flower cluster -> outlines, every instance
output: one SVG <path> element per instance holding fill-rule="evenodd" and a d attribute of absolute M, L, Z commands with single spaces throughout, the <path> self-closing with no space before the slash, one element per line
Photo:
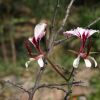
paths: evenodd
<path fill-rule="evenodd" d="M 90 37 L 95 33 L 99 31 L 95 30 L 89 29 L 84 29 L 79 27 L 76 29 L 64 32 L 64 35 L 68 37 L 75 36 L 79 38 L 81 42 L 81 46 L 79 52 L 76 54 L 78 54 L 77 58 L 73 61 L 73 67 L 76 68 L 78 67 L 81 57 L 82 59 L 83 57 L 86 67 L 91 67 L 92 65 L 93 62 L 94 64 L 94 66 L 97 67 L 97 63 L 95 59 L 93 57 L 89 56 L 90 51 L 91 47 L 91 45 L 87 46 L 89 47 L 86 47 L 86 43 L 88 39 L 90 44 L 91 44 L 90 42 L 91 38 Z M 25 42 L 25 45 L 28 51 L 30 57 L 29 62 L 28 60 L 25 64 L 27 68 L 30 62 L 35 60 L 35 62 L 36 60 L 41 68 L 42 66 L 43 68 L 44 64 L 43 58 L 45 54 L 44 51 L 43 52 L 40 46 L 40 43 L 41 39 L 45 36 L 46 32 L 45 30 L 47 25 L 46 23 L 40 23 L 36 25 L 34 29 L 34 35 L 33 37 L 29 37 L 28 39 L 29 40 Z M 30 43 L 34 46 L 36 50 L 39 54 L 37 55 L 33 55 L 32 52 L 30 45 Z M 87 50 L 87 51 L 84 50 L 87 48 Z"/>
<path fill-rule="evenodd" d="M 93 57 L 89 56 L 89 54 L 91 46 L 90 45 L 87 49 L 89 50 L 86 52 L 85 51 L 86 45 L 85 47 L 87 39 L 90 39 L 90 36 L 99 31 L 95 30 L 89 29 L 91 30 L 87 29 L 84 29 L 79 27 L 76 29 L 64 32 L 64 35 L 69 36 L 75 36 L 79 38 L 81 42 L 81 46 L 79 51 L 78 56 L 73 62 L 73 67 L 77 68 L 79 64 L 81 58 L 83 58 L 85 63 L 86 67 L 91 67 L 92 65 L 91 60 L 93 62 L 95 67 L 97 67 L 97 63 L 95 59 Z"/>

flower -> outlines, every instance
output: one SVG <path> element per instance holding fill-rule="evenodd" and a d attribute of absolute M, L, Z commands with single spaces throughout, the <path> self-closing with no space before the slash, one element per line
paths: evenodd
<path fill-rule="evenodd" d="M 97 32 L 98 32 L 100 31 L 89 29 L 84 29 L 79 27 L 76 29 L 64 32 L 64 35 L 69 36 L 73 35 L 71 36 L 77 36 L 81 41 L 81 45 L 80 50 L 78 54 L 78 57 L 74 60 L 73 65 L 73 67 L 77 68 L 79 64 L 80 60 L 80 58 L 83 58 L 85 63 L 86 67 L 91 67 L 92 66 L 91 61 L 92 59 L 92 63 L 93 61 L 95 68 L 97 66 L 97 62 L 96 61 L 93 57 L 89 56 L 88 57 L 90 50 L 91 46 L 92 45 L 88 46 L 87 50 L 88 49 L 87 53 L 84 51 L 86 42 L 88 38 L 92 35 Z M 90 40 L 89 42 L 91 42 Z"/>
<path fill-rule="evenodd" d="M 29 37 L 29 39 L 28 39 L 34 46 L 37 50 L 37 51 L 42 52 L 40 48 L 40 47 L 39 43 L 41 39 L 42 39 L 46 32 L 45 33 L 45 29 L 47 25 L 48 24 L 42 23 L 38 23 L 40 24 L 37 24 L 34 30 L 34 37 Z"/>
<path fill-rule="evenodd" d="M 86 41 L 90 36 L 97 32 L 98 32 L 100 31 L 89 29 L 85 29 L 78 27 L 78 28 L 73 30 L 64 32 L 64 35 L 68 36 L 72 35 L 76 36 L 81 40 L 82 44 L 82 48 L 80 50 L 81 53 L 83 49 L 84 49 Z"/>
<path fill-rule="evenodd" d="M 66 35 L 74 35 L 78 37 L 82 40 L 87 39 L 88 38 L 96 32 L 99 32 L 96 30 L 89 29 L 85 29 L 78 27 L 76 27 L 78 28 L 70 31 L 67 31 L 63 33 Z"/>
<path fill-rule="evenodd" d="M 40 23 L 36 25 L 34 29 L 34 36 L 33 37 L 29 37 L 28 39 L 29 40 L 25 42 L 25 46 L 28 51 L 29 55 L 31 58 L 29 59 L 30 60 L 25 63 L 26 69 L 32 60 L 33 61 L 36 60 L 41 68 L 42 67 L 44 66 L 43 57 L 45 53 L 41 50 L 40 44 L 40 40 L 45 36 L 46 31 L 45 31 L 47 24 L 45 23 Z M 30 46 L 30 43 L 33 45 L 39 54 L 38 55 L 34 55 L 32 54 L 32 50 Z"/>
<path fill-rule="evenodd" d="M 85 63 L 86 67 L 92 67 L 92 65 L 93 63 L 95 67 L 97 67 L 97 63 L 95 59 L 92 57 L 91 56 L 87 56 L 87 58 L 83 58 Z M 82 56 L 80 56 L 80 53 L 77 58 L 73 61 L 73 66 L 74 68 L 78 68 L 79 63 Z"/>
<path fill-rule="evenodd" d="M 29 58 L 29 61 L 26 62 L 25 65 L 27 69 L 28 67 L 31 62 L 36 60 L 41 68 L 42 66 L 43 68 L 44 64 L 42 57 L 45 55 L 40 54 L 40 55 L 33 58 Z"/>

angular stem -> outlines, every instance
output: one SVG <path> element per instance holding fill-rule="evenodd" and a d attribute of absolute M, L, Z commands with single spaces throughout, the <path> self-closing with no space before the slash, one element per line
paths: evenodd
<path fill-rule="evenodd" d="M 51 66 L 62 78 L 67 81 L 67 79 L 56 67 L 50 60 L 48 57 L 45 57 L 47 61 L 51 64 Z"/>

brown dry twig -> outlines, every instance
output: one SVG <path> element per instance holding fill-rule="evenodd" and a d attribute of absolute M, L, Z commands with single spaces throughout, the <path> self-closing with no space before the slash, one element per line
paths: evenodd
<path fill-rule="evenodd" d="M 59 1 L 61 0 L 57 0 L 57 3 L 55 8 L 53 17 L 51 23 L 51 30 L 50 30 L 52 34 L 53 29 L 55 25 L 55 20 L 57 15 L 58 9 L 60 6 Z"/>
<path fill-rule="evenodd" d="M 42 75 L 42 74 L 44 71 L 45 67 L 41 69 L 41 67 L 40 69 L 39 67 L 35 80 L 36 78 L 34 86 L 32 88 L 30 93 L 29 94 L 29 99 L 27 100 L 33 100 L 34 95 L 39 85 Z"/>
<path fill-rule="evenodd" d="M 55 8 L 53 17 L 51 23 L 50 31 L 51 35 L 49 38 L 48 51 L 49 49 L 48 53 L 50 50 L 52 45 L 54 34 L 54 29 L 55 21 L 58 11 L 59 6 L 60 8 L 60 3 L 59 5 L 60 0 L 57 0 L 57 3 Z"/>
<path fill-rule="evenodd" d="M 67 81 L 67 79 L 60 70 L 57 69 L 57 68 L 48 57 L 45 57 L 45 59 L 49 62 L 51 66 L 62 78 Z"/>
<path fill-rule="evenodd" d="M 72 5 L 73 4 L 75 0 L 71 0 L 66 10 L 66 13 L 63 19 L 61 26 L 58 30 L 57 32 L 51 34 L 54 34 L 51 36 L 49 45 L 48 50 L 51 51 L 52 51 L 54 44 L 55 39 L 56 40 L 58 34 L 62 32 L 68 18 Z"/>
<path fill-rule="evenodd" d="M 12 85 L 13 86 L 20 89 L 25 92 L 29 94 L 30 92 L 23 87 L 24 86 L 17 85 L 17 84 L 10 81 L 4 81 L 3 79 L 3 83 Z"/>

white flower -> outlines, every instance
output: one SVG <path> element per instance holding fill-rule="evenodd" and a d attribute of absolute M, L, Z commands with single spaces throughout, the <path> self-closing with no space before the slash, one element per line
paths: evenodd
<path fill-rule="evenodd" d="M 47 25 L 48 24 L 42 23 L 40 23 L 36 25 L 34 31 L 34 36 L 36 41 L 38 41 L 39 38 L 41 41 L 41 39 L 45 34 L 45 29 Z"/>
<path fill-rule="evenodd" d="M 82 40 L 85 39 L 85 40 L 95 33 L 100 31 L 96 30 L 88 29 L 82 29 L 84 28 L 77 27 L 77 29 L 72 30 L 64 32 L 64 35 L 67 35 L 65 36 L 69 35 L 73 35 L 78 37 Z"/>
<path fill-rule="evenodd" d="M 44 64 L 43 59 L 42 59 L 44 55 L 44 53 L 41 49 L 40 44 L 39 44 L 41 39 L 42 39 L 46 32 L 45 33 L 45 29 L 47 25 L 46 23 L 40 23 L 36 25 L 34 29 L 34 36 L 33 37 L 29 37 L 28 40 L 29 42 L 28 42 L 26 41 L 25 45 L 29 55 L 30 55 L 31 58 L 32 56 L 32 58 L 28 59 L 30 60 L 25 63 L 26 69 L 32 60 L 33 61 L 36 60 L 41 68 L 42 66 L 43 68 Z M 33 57 L 32 52 L 31 46 L 30 48 L 29 41 L 31 43 L 32 43 L 35 48 L 39 54 L 34 57 Z"/>
<path fill-rule="evenodd" d="M 77 36 L 81 41 L 81 45 L 80 50 L 78 54 L 78 57 L 74 60 L 73 65 L 73 67 L 77 68 L 79 64 L 80 60 L 80 58 L 83 58 L 85 63 L 86 67 L 91 67 L 92 65 L 92 63 L 94 63 L 94 67 L 98 66 L 97 65 L 97 64 L 96 60 L 92 57 L 88 56 L 90 51 L 91 45 L 90 41 L 91 42 L 90 40 L 89 42 L 90 44 L 87 49 L 87 53 L 85 53 L 85 49 L 86 45 L 85 47 L 87 39 L 92 35 L 97 32 L 98 32 L 100 31 L 89 29 L 84 29 L 79 27 L 76 29 L 64 32 L 64 35 L 69 36 L 73 35 L 71 36 Z"/>
<path fill-rule="evenodd" d="M 37 62 L 41 68 L 42 67 L 44 66 L 43 58 L 42 60 L 43 55 L 39 55 L 33 58 L 30 58 L 25 64 L 26 68 L 28 68 L 29 64 L 33 61 L 37 61 Z"/>
<path fill-rule="evenodd" d="M 84 59 L 83 57 L 86 67 L 90 68 L 91 67 L 94 65 L 94 67 L 97 67 L 97 63 L 95 59 L 93 57 L 89 56 L 88 57 Z M 73 66 L 74 68 L 78 68 L 81 56 L 79 54 L 78 56 L 73 62 Z"/>
<path fill-rule="evenodd" d="M 47 25 L 48 24 L 42 23 L 40 23 L 36 25 L 34 31 L 34 36 L 33 37 L 29 37 L 28 39 L 34 46 L 39 52 L 41 52 L 40 45 L 39 44 L 41 39 L 42 39 L 46 32 L 45 33 L 45 29 Z"/>

